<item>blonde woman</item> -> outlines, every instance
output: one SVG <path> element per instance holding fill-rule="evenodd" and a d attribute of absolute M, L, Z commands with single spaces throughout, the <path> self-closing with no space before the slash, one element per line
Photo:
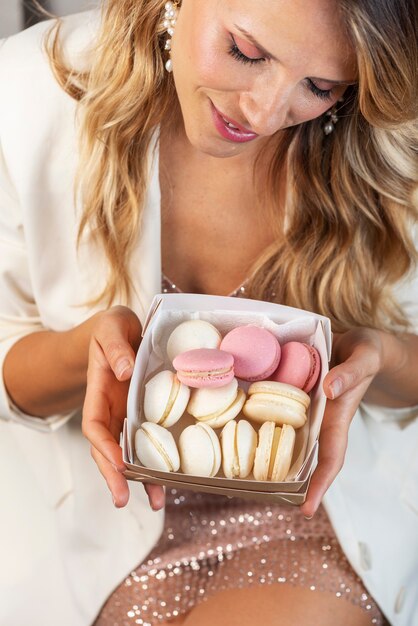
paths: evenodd
<path fill-rule="evenodd" d="M 418 622 L 417 454 L 418 428 L 418 284 L 414 238 L 417 214 L 417 10 L 414 0 L 186 0 L 173 4 L 155 0 L 106 0 L 100 10 L 37 26 L 2 43 L 0 50 L 0 294 L 2 379 L 0 396 L 2 481 L 0 623 L 72 626 L 128 624 L 322 624 L 384 624 L 408 626 Z M 335 335 L 333 365 L 323 385 L 328 401 L 320 438 L 319 460 L 305 503 L 298 509 L 146 487 L 151 507 L 138 484 L 128 490 L 119 442 L 130 376 L 144 318 L 153 295 L 161 290 L 249 296 L 317 311 L 331 318 Z M 89 454 L 89 446 L 115 504 Z"/>

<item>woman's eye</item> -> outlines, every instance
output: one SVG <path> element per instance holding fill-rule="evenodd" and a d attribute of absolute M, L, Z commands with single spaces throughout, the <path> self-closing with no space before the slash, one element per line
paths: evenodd
<path fill-rule="evenodd" d="M 259 63 L 265 61 L 265 57 L 252 58 L 245 55 L 238 47 L 234 40 L 228 51 L 231 56 L 237 60 L 242 63 L 251 65 Z M 308 88 L 314 95 L 323 100 L 330 100 L 332 97 L 332 89 L 327 90 L 323 90 L 318 87 L 311 79 L 307 78 L 307 84 Z"/>
<path fill-rule="evenodd" d="M 332 89 L 327 90 L 323 90 L 318 87 L 311 79 L 307 78 L 307 82 L 308 88 L 311 92 L 319 98 L 325 100 L 330 100 L 332 97 Z"/>
<path fill-rule="evenodd" d="M 228 52 L 232 57 L 241 62 L 245 64 L 254 64 L 265 61 L 264 57 L 256 58 L 252 58 L 247 56 L 243 54 L 234 41 L 230 48 Z"/>

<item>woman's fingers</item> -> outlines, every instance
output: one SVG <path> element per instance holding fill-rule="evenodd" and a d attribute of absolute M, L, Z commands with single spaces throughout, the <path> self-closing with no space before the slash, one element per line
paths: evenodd
<path fill-rule="evenodd" d="M 150 504 L 152 509 L 156 511 L 164 507 L 165 503 L 165 495 L 164 488 L 160 485 L 145 483 L 144 486 L 149 499 Z"/>
<path fill-rule="evenodd" d="M 136 315 L 125 307 L 115 307 L 97 316 L 97 320 L 90 342 L 86 392 L 83 410 L 83 433 L 92 445 L 92 454 L 113 495 L 116 506 L 124 506 L 129 498 L 129 491 L 126 479 L 121 473 L 126 469 L 119 444 L 119 440 L 123 422 L 126 416 L 126 407 L 129 383 L 133 369 L 136 351 L 139 345 L 141 336 L 141 325 Z"/>
<path fill-rule="evenodd" d="M 319 439 L 318 464 L 313 474 L 305 503 L 301 506 L 301 510 L 305 516 L 310 517 L 316 512 L 325 493 L 336 477 L 343 466 L 348 439 L 348 433 L 352 418 L 355 414 L 362 399 L 374 376 L 374 358 L 369 359 L 367 353 L 359 345 L 353 352 L 352 356 L 344 363 L 333 368 L 324 380 L 324 390 L 329 399 L 334 391 L 332 385 L 336 382 L 341 380 L 342 390 L 336 399 L 327 402 Z"/>
<path fill-rule="evenodd" d="M 344 411 L 341 406 L 341 402 L 335 401 L 331 403 L 328 402 L 326 412 L 323 419 L 319 441 L 318 464 L 312 476 L 306 501 L 301 507 L 301 511 L 305 516 L 309 517 L 313 516 L 319 506 L 323 496 L 341 469 L 344 460 L 348 437 L 348 430 L 351 419 L 350 415 L 344 415 Z"/>
<path fill-rule="evenodd" d="M 129 487 L 126 478 L 118 471 L 111 464 L 100 452 L 93 447 L 91 447 L 91 454 L 98 467 L 99 470 L 106 481 L 108 487 L 111 492 L 114 505 L 119 508 L 124 507 L 127 503 L 129 499 Z"/>
<path fill-rule="evenodd" d="M 88 384 L 87 388 L 83 410 L 82 430 L 84 435 L 103 457 L 119 471 L 123 471 L 126 467 L 122 459 L 122 451 L 117 440 L 110 430 L 111 417 L 109 400 L 106 392 L 93 380 Z"/>
<path fill-rule="evenodd" d="M 323 387 L 327 397 L 333 400 L 339 397 L 348 391 L 362 384 L 367 380 L 369 385 L 380 368 L 380 357 L 376 349 L 371 349 L 370 344 L 361 343 L 354 347 L 351 355 L 342 363 L 332 368 L 325 378 Z M 363 393 L 367 390 L 367 385 Z"/>

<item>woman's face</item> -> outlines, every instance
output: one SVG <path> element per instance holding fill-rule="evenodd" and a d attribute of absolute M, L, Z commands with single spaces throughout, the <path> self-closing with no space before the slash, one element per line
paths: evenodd
<path fill-rule="evenodd" d="M 245 152 L 279 130 L 320 116 L 342 96 L 348 84 L 356 81 L 355 58 L 338 16 L 335 0 L 182 0 L 172 44 L 173 73 L 187 136 L 193 146 L 204 153 L 218 157 L 229 157 Z"/>

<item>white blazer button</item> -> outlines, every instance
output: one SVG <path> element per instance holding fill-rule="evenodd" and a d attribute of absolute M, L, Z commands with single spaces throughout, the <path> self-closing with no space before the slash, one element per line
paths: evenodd
<path fill-rule="evenodd" d="M 396 614 L 400 613 L 403 607 L 405 599 L 406 591 L 406 587 L 401 587 L 396 599 L 395 603 L 394 610 Z"/>
<path fill-rule="evenodd" d="M 360 562 L 362 569 L 366 570 L 370 570 L 372 566 L 372 562 L 370 550 L 367 544 L 362 542 L 359 542 L 360 560 Z"/>

